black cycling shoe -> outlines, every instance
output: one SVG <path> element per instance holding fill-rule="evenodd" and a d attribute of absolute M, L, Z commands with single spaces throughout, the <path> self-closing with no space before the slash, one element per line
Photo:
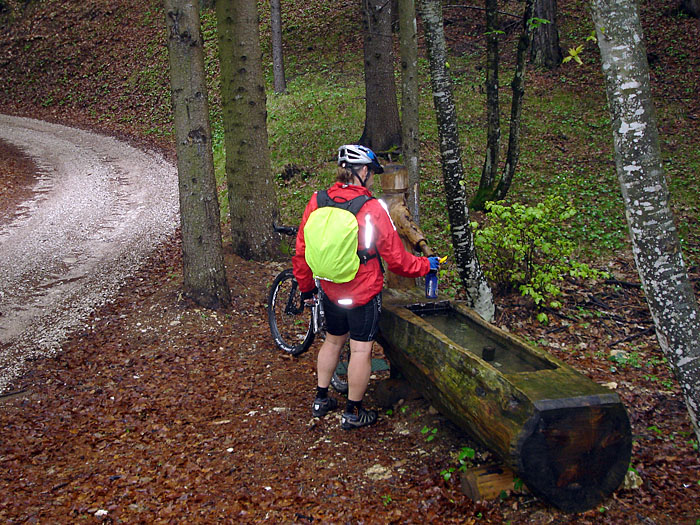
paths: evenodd
<path fill-rule="evenodd" d="M 324 399 L 316 398 L 312 405 L 312 415 L 315 417 L 321 417 L 325 416 L 328 412 L 333 410 L 338 407 L 338 403 L 333 397 L 328 397 Z"/>
<path fill-rule="evenodd" d="M 377 412 L 373 410 L 368 410 L 361 408 L 355 413 L 343 413 L 341 419 L 341 428 L 347 430 L 357 428 L 374 424 L 377 420 Z"/>

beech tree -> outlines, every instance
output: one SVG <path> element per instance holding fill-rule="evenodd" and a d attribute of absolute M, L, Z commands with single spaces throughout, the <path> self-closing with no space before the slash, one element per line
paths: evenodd
<path fill-rule="evenodd" d="M 500 113 L 498 91 L 498 73 L 499 65 L 498 36 L 500 32 L 498 28 L 497 4 L 496 0 L 486 0 L 487 44 L 487 78 L 486 82 L 487 102 L 487 149 L 479 187 L 471 203 L 475 209 L 483 209 L 485 202 L 504 199 L 511 185 L 519 159 L 520 147 L 520 127 L 524 94 L 524 88 L 526 65 L 526 55 L 531 43 L 533 28 L 537 25 L 533 22 L 534 0 L 526 0 L 522 23 L 522 31 L 518 40 L 515 71 L 511 84 L 512 96 L 508 145 L 505 164 L 500 179 L 498 178 L 500 143 Z"/>
<path fill-rule="evenodd" d="M 561 64 L 563 58 L 559 40 L 559 34 L 556 16 L 557 10 L 557 4 L 556 0 L 535 0 L 533 17 L 547 22 L 539 25 L 533 30 L 533 39 L 530 54 L 530 59 L 533 64 L 544 67 L 548 69 L 553 69 L 557 67 Z"/>
<path fill-rule="evenodd" d="M 270 0 L 271 20 L 272 49 L 273 65 L 273 73 L 274 91 L 279 94 L 286 92 L 286 83 L 282 44 L 282 34 L 281 5 L 280 0 Z"/>
<path fill-rule="evenodd" d="M 279 239 L 271 228 L 278 215 L 278 209 L 271 166 L 266 119 L 267 115 L 265 85 L 262 70 L 262 55 L 260 47 L 257 5 L 255 0 L 216 0 L 217 23 L 221 69 L 221 94 L 225 141 L 227 187 L 230 212 L 233 251 L 244 259 L 267 260 L 278 254 Z"/>
<path fill-rule="evenodd" d="M 687 13 L 691 16 L 696 18 L 700 18 L 700 0 L 681 0 L 681 8 Z"/>
<path fill-rule="evenodd" d="M 651 95 L 648 66 L 636 0 L 592 0 L 592 10 L 601 56 L 613 133 L 617 176 L 621 187 L 636 265 L 654 323 L 658 341 L 673 370 L 684 395 L 691 421 L 700 442 L 698 415 L 700 407 L 700 310 L 684 264 L 679 240 L 669 202 L 669 195 L 663 168 L 655 112 Z"/>
<path fill-rule="evenodd" d="M 192 0 L 165 0 L 165 8 L 170 69 L 171 89 L 177 157 L 183 256 L 184 294 L 206 308 L 216 308 L 228 306 L 231 301 L 229 288 L 226 279 L 221 238 L 220 215 L 214 171 L 212 145 L 204 67 L 203 41 L 200 29 L 199 4 Z"/>
<path fill-rule="evenodd" d="M 402 81 L 401 115 L 403 159 L 407 169 L 409 182 L 408 207 L 416 224 L 420 224 L 420 180 L 419 157 L 420 142 L 419 129 L 419 94 L 417 60 L 418 53 L 417 46 L 417 32 L 415 0 L 399 0 L 400 53 L 401 57 Z"/>
<path fill-rule="evenodd" d="M 391 20 L 391 1 L 383 0 L 362 0 L 362 7 L 364 26 L 364 62 L 366 97 L 366 108 L 365 125 L 359 143 L 371 148 L 377 153 L 390 151 L 401 146 L 401 126 L 399 116 L 394 71 Z"/>
<path fill-rule="evenodd" d="M 499 92 L 499 50 L 498 41 L 500 32 L 498 18 L 497 0 L 485 0 L 486 34 L 487 39 L 486 56 L 486 80 L 485 84 L 487 103 L 487 139 L 486 152 L 479 187 L 476 198 L 472 200 L 472 206 L 483 207 L 483 202 L 487 200 L 493 200 L 493 190 L 495 186 L 499 166 L 500 144 L 500 115 Z"/>
<path fill-rule="evenodd" d="M 477 257 L 470 225 L 466 193 L 464 187 L 464 173 L 458 129 L 456 109 L 453 97 L 451 80 L 446 66 L 447 58 L 441 0 L 421 0 L 420 12 L 424 27 L 426 45 L 428 53 L 433 98 L 437 119 L 445 194 L 453 248 L 461 281 L 464 287 L 468 304 L 487 321 L 492 321 L 495 309 L 493 296 Z"/>

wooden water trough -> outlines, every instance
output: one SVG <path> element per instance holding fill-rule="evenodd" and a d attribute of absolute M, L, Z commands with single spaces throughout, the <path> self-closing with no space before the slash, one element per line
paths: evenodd
<path fill-rule="evenodd" d="M 538 498 L 566 512 L 580 512 L 593 508 L 618 488 L 627 473 L 631 452 L 631 434 L 627 413 L 617 394 L 595 383 L 566 364 L 486 322 L 460 302 L 437 301 L 429 302 L 413 290 L 385 290 L 379 340 L 392 367 L 397 370 L 450 420 L 499 456 Z"/>
<path fill-rule="evenodd" d="M 631 453 L 631 433 L 627 413 L 617 394 L 597 384 L 564 363 L 488 323 L 460 302 L 429 301 L 416 289 L 416 281 L 387 273 L 379 338 L 393 370 L 397 370 L 455 424 L 498 455 L 538 498 L 568 512 L 580 512 L 593 508 L 621 484 L 628 469 Z M 406 248 L 432 255 L 422 233 L 413 222 L 406 204 L 408 174 L 402 165 L 387 165 L 380 177 L 389 211 Z"/>

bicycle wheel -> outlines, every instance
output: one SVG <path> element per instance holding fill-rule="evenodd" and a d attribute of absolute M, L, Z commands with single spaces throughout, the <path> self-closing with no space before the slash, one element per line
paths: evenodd
<path fill-rule="evenodd" d="M 341 351 L 340 359 L 335 371 L 331 379 L 331 386 L 339 393 L 344 394 L 348 394 L 348 383 L 347 378 L 348 366 L 350 355 L 350 349 L 349 344 L 347 341 Z"/>
<path fill-rule="evenodd" d="M 274 341 L 277 347 L 287 353 L 296 356 L 307 350 L 311 345 L 314 339 L 314 333 L 311 326 L 311 319 L 310 310 L 305 310 L 305 306 L 302 300 L 297 281 L 294 277 L 292 269 L 286 269 L 275 278 L 269 294 L 267 307 L 269 327 Z"/>

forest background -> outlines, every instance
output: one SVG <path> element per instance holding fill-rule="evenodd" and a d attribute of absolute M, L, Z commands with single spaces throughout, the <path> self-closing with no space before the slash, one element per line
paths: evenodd
<path fill-rule="evenodd" d="M 40 2 L 3 2 L 0 66 L 3 78 L 0 111 L 87 127 L 173 154 L 164 16 L 159 2 L 83 2 L 70 5 L 52 0 Z M 656 501 L 660 507 L 648 514 L 660 522 L 672 515 L 687 521 L 697 517 L 698 473 L 696 445 L 683 418 L 682 400 L 655 341 L 641 301 L 629 311 L 631 287 L 598 284 L 595 289 L 568 282 L 562 309 L 550 315 L 550 325 L 535 322 L 531 304 L 513 295 L 498 298 L 497 323 L 555 353 L 600 382 L 616 383 L 631 413 L 636 437 L 633 465 L 648 485 L 601 508 L 598 513 L 611 520 L 624 515 L 624 501 Z M 571 63 L 552 71 L 528 69 L 520 164 L 508 201 L 535 204 L 551 194 L 571 199 L 579 212 L 569 226 L 579 245 L 578 258 L 613 274 L 619 283 L 637 283 L 629 250 L 622 203 L 614 171 L 610 126 L 597 47 L 587 42 L 580 67 Z M 360 137 L 364 119 L 361 17 L 356 2 L 282 4 L 288 94 L 268 96 L 268 125 L 273 166 L 284 223 L 296 223 L 311 192 L 330 183 L 334 174 L 332 156 L 338 145 Z M 698 21 L 685 15 L 673 1 L 640 3 L 669 188 L 686 259 L 696 290 L 700 255 L 699 200 L 700 149 L 697 142 L 700 113 L 700 44 Z M 445 7 L 446 26 L 468 185 L 477 186 L 486 145 L 485 122 L 483 14 L 473 5 Z M 419 62 L 421 74 L 421 105 L 422 227 L 439 253 L 449 254 L 437 139 L 425 57 Z M 223 175 L 214 12 L 202 11 L 218 172 Z M 565 49 L 585 43 L 593 28 L 585 1 L 560 2 L 560 39 Z M 462 501 L 456 505 L 462 514 L 505 516 L 515 502 L 506 500 L 489 508 L 476 508 Z M 512 64 L 518 25 L 504 36 L 502 85 Z M 441 293 L 460 296 L 457 274 L 448 266 L 441 277 Z M 261 31 L 265 63 L 269 65 L 269 15 L 261 2 Z M 453 501 L 458 487 L 440 477 L 441 467 L 427 474 Z M 387 513 L 399 496 L 386 493 L 377 500 Z M 519 2 L 503 3 L 503 11 L 520 12 Z M 508 89 L 502 89 L 503 107 L 507 113 Z M 268 66 L 268 87 L 272 87 L 272 72 Z M 273 275 L 274 266 L 259 272 Z"/>

